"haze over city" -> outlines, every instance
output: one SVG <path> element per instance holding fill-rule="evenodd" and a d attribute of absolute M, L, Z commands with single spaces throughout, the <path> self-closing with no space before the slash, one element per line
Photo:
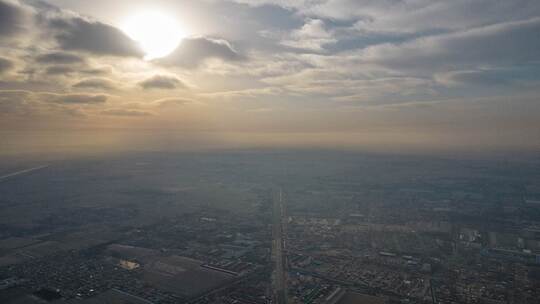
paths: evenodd
<path fill-rule="evenodd" d="M 540 0 L 0 0 L 0 304 L 539 304 L 540 281 Z"/>

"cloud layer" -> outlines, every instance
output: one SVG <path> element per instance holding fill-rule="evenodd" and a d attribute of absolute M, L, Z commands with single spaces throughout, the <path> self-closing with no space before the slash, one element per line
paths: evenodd
<path fill-rule="evenodd" d="M 467 146 L 457 136 L 465 131 L 472 136 L 467 142 L 488 138 L 485 145 L 526 145 L 527 139 L 517 140 L 516 134 L 532 139 L 540 134 L 539 110 L 540 82 L 540 2 L 533 0 L 504 1 L 500 0 L 293 0 L 161 1 L 165 11 L 181 20 L 190 32 L 168 56 L 147 61 L 138 43 L 129 38 L 120 28 L 122 16 L 131 14 L 132 5 L 127 1 L 94 0 L 91 6 L 84 2 L 52 0 L 0 0 L 0 127 L 10 129 L 26 128 L 26 124 L 59 125 L 69 128 L 76 124 L 91 128 L 144 128 L 223 132 L 288 133 L 329 133 L 355 141 L 344 134 L 362 134 L 366 139 L 355 143 L 404 142 L 409 138 L 417 144 L 440 145 L 444 138 L 454 145 Z M 500 138 L 492 134 L 495 128 L 499 129 Z"/>

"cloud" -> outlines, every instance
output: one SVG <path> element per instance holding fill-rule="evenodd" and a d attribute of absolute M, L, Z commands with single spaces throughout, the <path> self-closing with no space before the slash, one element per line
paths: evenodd
<path fill-rule="evenodd" d="M 317 51 L 322 51 L 325 45 L 328 44 L 333 43 L 337 41 L 333 36 L 327 29 L 325 24 L 323 20 L 317 19 L 308 19 L 304 25 L 299 29 L 292 32 L 289 39 L 282 41 L 282 45 L 298 48 Z"/>
<path fill-rule="evenodd" d="M 498 85 L 502 85 L 510 83 L 510 80 L 505 77 L 501 73 L 497 71 L 481 70 L 467 70 L 463 71 L 456 71 L 441 73 L 435 75 L 435 80 L 440 83 L 447 86 L 470 85 L 485 85 L 489 86 Z"/>
<path fill-rule="evenodd" d="M 496 0 L 456 0 L 452 1 L 438 0 L 403 1 L 339 0 L 330 1 L 325 7 L 320 6 L 316 13 L 339 17 L 356 17 L 360 21 L 358 25 L 361 29 L 376 31 L 410 33 L 438 30 L 448 31 L 464 30 L 499 23 L 531 18 L 540 14 L 540 8 L 535 1 L 525 0 L 504 1 Z M 347 6 L 342 6 L 339 12 L 339 1 L 348 3 L 351 14 L 347 14 Z"/>
<path fill-rule="evenodd" d="M 85 51 L 93 54 L 100 55 L 122 56 L 129 57 L 141 57 L 144 55 L 139 45 L 117 28 L 98 21 L 88 20 L 81 17 L 74 17 L 68 18 L 57 17 L 48 21 L 51 27 L 59 32 L 55 37 L 57 41 L 64 50 L 72 50 Z"/>
<path fill-rule="evenodd" d="M 145 111 L 140 110 L 120 109 L 108 109 L 110 110 L 105 110 L 100 113 L 102 114 L 112 116 L 118 116 L 137 117 L 151 116 L 154 114 L 153 113 Z"/>
<path fill-rule="evenodd" d="M 72 64 L 83 63 L 84 59 L 77 55 L 69 53 L 58 52 L 54 52 L 52 53 L 51 53 L 40 55 L 36 58 L 36 61 L 40 63 L 53 64 Z"/>
<path fill-rule="evenodd" d="M 540 7 L 535 0 L 515 0 L 511 1 L 499 0 L 455 0 L 451 1 L 443 0 L 416 0 L 412 1 L 392 0 L 246 0 L 230 0 L 235 2 L 242 3 L 252 6 L 273 5 L 279 6 L 289 10 L 293 10 L 297 15 L 323 19 L 357 21 L 357 26 L 365 30 L 387 32 L 411 33 L 436 29 L 441 30 L 458 30 L 515 20 L 531 18 L 540 14 Z"/>
<path fill-rule="evenodd" d="M 60 116 L 85 117 L 86 115 L 85 111 L 80 107 L 80 103 L 75 103 L 49 102 L 55 99 L 59 100 L 63 98 L 57 94 L 46 92 L 36 92 L 21 90 L 0 90 L 0 116 L 7 118 L 21 117 L 25 119 L 25 122 L 36 122 L 45 117 L 55 117 L 56 120 Z"/>
<path fill-rule="evenodd" d="M 420 68 L 439 69 L 451 69 L 472 65 L 491 64 L 504 65 L 528 63 L 540 60 L 540 40 L 535 39 L 540 31 L 540 17 L 527 20 L 503 23 L 473 29 L 465 31 L 421 38 L 402 44 L 386 44 L 373 46 L 362 51 L 362 60 L 395 68 L 416 69 Z"/>
<path fill-rule="evenodd" d="M 68 94 L 46 93 L 39 93 L 38 98 L 46 102 L 66 104 L 102 104 L 106 102 L 108 98 L 108 96 L 104 94 L 86 94 L 82 93 L 78 94 Z"/>
<path fill-rule="evenodd" d="M 13 1 L 0 0 L 0 39 L 17 35 L 27 31 L 26 38 L 33 43 L 42 42 L 42 47 L 45 43 L 38 40 L 45 38 L 48 46 L 52 36 L 62 50 L 87 52 L 91 54 L 142 58 L 144 54 L 139 45 L 120 30 L 115 27 L 99 21 L 84 17 L 74 12 L 62 9 L 38 0 L 29 0 Z"/>
<path fill-rule="evenodd" d="M 193 103 L 193 101 L 188 99 L 176 98 L 163 98 L 165 99 L 161 99 L 153 101 L 152 104 L 158 107 L 163 108 L 180 106 Z"/>
<path fill-rule="evenodd" d="M 173 76 L 160 75 L 156 75 L 143 81 L 138 84 L 145 89 L 171 89 L 182 88 L 186 86 L 177 78 Z"/>
<path fill-rule="evenodd" d="M 111 74 L 112 72 L 112 68 L 110 67 L 92 67 L 94 68 L 89 68 L 81 70 L 80 72 L 84 74 L 93 75 L 98 75 Z"/>
<path fill-rule="evenodd" d="M 82 111 L 76 107 L 73 106 L 88 102 L 82 97 L 78 96 L 58 94 L 47 92 L 35 92 L 23 90 L 0 90 L 0 114 L 11 114 L 26 117 L 43 114 L 66 114 L 74 116 L 82 116 Z"/>
<path fill-rule="evenodd" d="M 0 37 L 7 37 L 12 36 L 21 32 L 25 29 L 28 16 L 28 13 L 20 6 L 11 2 L 7 1 L 0 1 Z"/>
<path fill-rule="evenodd" d="M 45 71 L 45 74 L 52 75 L 67 75 L 73 73 L 77 71 L 73 68 L 68 66 L 50 66 L 52 67 L 47 67 Z"/>
<path fill-rule="evenodd" d="M 202 94 L 200 95 L 208 98 L 217 99 L 228 99 L 247 98 L 251 98 L 255 99 L 264 96 L 272 96 L 272 95 L 276 96 L 283 93 L 283 90 L 277 87 L 264 87 L 260 88 L 255 88 L 239 90 L 227 91 L 222 91 Z"/>
<path fill-rule="evenodd" d="M 188 68 L 194 68 L 198 66 L 208 59 L 213 58 L 220 59 L 224 61 L 238 61 L 244 58 L 233 47 L 228 41 L 221 39 L 216 39 L 201 37 L 196 38 L 187 38 L 183 40 L 176 50 L 166 57 L 155 61 L 161 64 L 177 66 Z"/>
<path fill-rule="evenodd" d="M 62 111 L 84 112 L 89 115 L 85 123 L 100 126 L 104 116 L 160 116 L 153 122 L 155 129 L 197 125 L 208 129 L 208 120 L 219 129 L 233 128 L 259 130 L 315 130 L 393 128 L 392 132 L 400 133 L 401 122 L 429 134 L 431 126 L 442 122 L 451 127 L 475 105 L 469 102 L 478 96 L 489 100 L 481 105 L 504 118 L 513 110 L 517 122 L 522 123 L 521 116 L 538 114 L 538 105 L 533 109 L 513 103 L 527 89 L 536 97 L 540 57 L 538 34 L 540 10 L 539 2 L 533 0 L 237 0 L 247 5 L 234 5 L 212 0 L 192 7 L 194 16 L 206 16 L 202 32 L 226 38 L 190 37 L 181 42 L 177 49 L 167 57 L 145 62 L 139 46 L 118 29 L 95 18 L 108 17 L 109 4 L 92 3 L 93 7 L 64 1 L 49 1 L 97 15 L 88 17 L 35 0 L 0 0 L 0 35 L 2 54 L 9 63 L 3 67 L 0 58 L 0 71 L 9 72 L 0 76 L 0 88 L 21 89 L 16 93 L 5 93 L 0 102 L 2 119 L 12 113 L 46 116 L 49 123 L 70 125 L 69 119 L 57 119 Z M 27 123 L 40 120 L 16 116 L 13 128 L 28 127 Z M 467 116 L 472 130 L 485 111 L 479 108 L 476 115 Z M 502 95 L 510 101 L 502 107 L 489 103 Z M 175 89 L 184 87 L 184 83 L 194 84 L 186 94 L 177 94 Z M 237 9 L 242 18 L 224 18 Z M 115 87 L 121 88 L 115 97 L 106 94 Z M 140 127 L 145 118 L 133 119 L 134 125 Z M 168 98 L 160 99 L 167 91 L 142 89 L 170 89 Z M 440 109 L 435 115 L 425 116 L 436 109 Z M 455 96 L 463 97 L 461 102 L 454 100 Z M 132 104 L 114 102 L 132 100 Z M 502 122 L 499 129 L 510 126 Z M 214 104 L 213 100 L 227 100 Z"/>
<path fill-rule="evenodd" d="M 45 69 L 45 74 L 50 75 L 68 75 L 76 73 L 81 74 L 99 76 L 97 75 L 102 75 L 111 74 L 113 70 L 109 67 L 97 68 L 88 67 L 88 68 L 81 67 L 75 68 L 71 66 L 61 65 L 56 65 L 54 66 L 50 66 Z"/>
<path fill-rule="evenodd" d="M 88 78 L 90 79 L 85 79 L 79 82 L 75 83 L 72 87 L 76 88 L 93 89 L 103 89 L 107 90 L 114 89 L 116 88 L 115 84 L 110 80 L 105 78 Z"/>
<path fill-rule="evenodd" d="M 12 69 L 14 67 L 14 63 L 10 60 L 5 58 L 0 57 L 0 74 L 1 74 Z"/>

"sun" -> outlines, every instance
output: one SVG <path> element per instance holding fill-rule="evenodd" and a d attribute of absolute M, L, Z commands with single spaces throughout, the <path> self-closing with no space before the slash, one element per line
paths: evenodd
<path fill-rule="evenodd" d="M 167 15 L 157 11 L 146 11 L 141 13 L 133 15 L 126 20 L 122 27 L 123 31 L 131 38 L 140 44 L 145 54 L 145 59 L 150 60 L 166 56 L 172 52 L 186 35 L 182 27 L 177 20 Z"/>

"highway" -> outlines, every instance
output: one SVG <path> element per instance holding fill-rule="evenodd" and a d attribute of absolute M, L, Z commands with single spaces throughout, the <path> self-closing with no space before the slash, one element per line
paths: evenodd
<path fill-rule="evenodd" d="M 273 245 L 274 267 L 274 296 L 277 304 L 287 304 L 287 293 L 286 270 L 286 259 L 283 253 L 284 247 L 284 239 L 283 235 L 284 231 L 283 222 L 284 211 L 283 204 L 282 190 L 280 189 L 278 195 L 274 195 L 273 214 Z"/>
<path fill-rule="evenodd" d="M 8 179 L 8 178 L 23 174 L 38 170 L 43 169 L 49 166 L 50 165 L 44 165 L 36 167 L 35 167 L 11 173 L 6 175 L 0 176 L 0 181 L 2 181 Z"/>

